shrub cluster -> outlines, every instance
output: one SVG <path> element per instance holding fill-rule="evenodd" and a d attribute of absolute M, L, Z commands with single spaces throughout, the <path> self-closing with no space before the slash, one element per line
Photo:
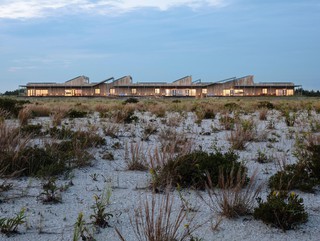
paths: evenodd
<path fill-rule="evenodd" d="M 255 219 L 261 219 L 265 223 L 270 224 L 274 226 L 283 230 L 287 230 L 292 229 L 297 225 L 306 222 L 308 218 L 308 214 L 305 211 L 302 198 L 295 194 L 293 192 L 289 194 L 286 192 L 278 192 L 274 191 L 268 195 L 266 203 L 259 198 L 258 199 L 258 207 L 254 211 L 254 215 L 253 213 Z"/>
<path fill-rule="evenodd" d="M 0 98 L 0 109 L 4 110 L 8 112 L 15 117 L 17 117 L 19 112 L 23 107 L 24 104 L 29 103 L 31 102 L 27 101 L 20 101 L 8 98 Z"/>
<path fill-rule="evenodd" d="M 299 160 L 296 164 L 288 165 L 283 170 L 278 172 L 272 176 L 269 180 L 269 187 L 276 190 L 288 190 L 297 189 L 309 192 L 313 192 L 314 186 L 320 184 L 320 164 L 319 160 L 320 152 L 320 145 L 312 144 L 306 148 L 306 150 L 298 156 L 297 156 Z"/>
<path fill-rule="evenodd" d="M 236 180 L 236 176 L 239 171 L 244 174 L 248 171 L 244 165 L 237 161 L 238 155 L 231 150 L 223 154 L 220 150 L 216 150 L 216 152 L 208 154 L 208 153 L 201 151 L 197 151 L 171 159 L 166 164 L 154 171 L 153 187 L 158 188 L 164 188 L 168 184 L 175 186 L 180 186 L 184 188 L 190 187 L 198 189 L 204 189 L 206 185 L 208 178 L 210 178 L 212 183 L 217 186 L 219 185 L 219 174 L 223 173 L 226 178 L 232 169 L 235 175 L 234 178 L 234 183 Z"/>

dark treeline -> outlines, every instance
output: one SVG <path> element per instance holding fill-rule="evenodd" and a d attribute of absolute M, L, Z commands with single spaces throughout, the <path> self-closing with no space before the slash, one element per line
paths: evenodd
<path fill-rule="evenodd" d="M 318 89 L 317 91 L 311 90 L 305 90 L 301 88 L 299 89 L 298 89 L 295 91 L 297 95 L 299 95 L 311 97 L 320 97 L 320 92 Z"/>
<path fill-rule="evenodd" d="M 19 95 L 19 90 L 17 89 L 18 90 L 8 91 L 7 91 L 1 95 L 8 96 L 15 96 Z"/>

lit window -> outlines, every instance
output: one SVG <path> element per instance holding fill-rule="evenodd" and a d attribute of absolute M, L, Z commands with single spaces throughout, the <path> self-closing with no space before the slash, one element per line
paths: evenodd
<path fill-rule="evenodd" d="M 292 89 L 288 89 L 287 91 L 287 95 L 290 96 L 294 95 L 294 90 Z"/>
<path fill-rule="evenodd" d="M 267 92 L 267 88 L 263 88 L 262 91 L 263 94 L 267 94 L 268 90 Z"/>
<path fill-rule="evenodd" d="M 160 94 L 160 89 L 158 88 L 155 89 L 155 94 Z"/>
<path fill-rule="evenodd" d="M 202 94 L 207 94 L 207 89 L 202 89 Z"/>
<path fill-rule="evenodd" d="M 110 94 L 114 95 L 115 93 L 115 89 L 113 88 L 109 90 Z"/>
<path fill-rule="evenodd" d="M 136 94 L 137 92 L 137 90 L 135 89 L 133 89 L 131 90 L 132 94 Z"/>
<path fill-rule="evenodd" d="M 100 89 L 96 88 L 98 89 L 95 89 L 95 94 L 100 94 Z"/>

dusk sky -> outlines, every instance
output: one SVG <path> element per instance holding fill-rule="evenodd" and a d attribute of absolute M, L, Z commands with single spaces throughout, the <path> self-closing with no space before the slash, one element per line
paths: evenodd
<path fill-rule="evenodd" d="M 28 82 L 63 82 L 79 75 L 89 76 L 91 82 L 97 82 L 112 77 L 118 78 L 130 74 L 134 82 L 161 81 L 170 82 L 187 75 L 192 75 L 194 80 L 199 79 L 205 82 L 212 82 L 236 76 L 255 75 L 255 82 L 292 82 L 302 85 L 304 89 L 320 90 L 320 0 L 271 0 L 267 1 L 251 0 L 134 0 L 0 0 L 0 93 L 9 90 L 14 90 Z"/>

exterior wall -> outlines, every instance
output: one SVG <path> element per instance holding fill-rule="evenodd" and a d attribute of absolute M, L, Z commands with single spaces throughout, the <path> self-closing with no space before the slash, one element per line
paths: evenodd
<path fill-rule="evenodd" d="M 187 76 L 185 77 L 184 77 L 173 82 L 174 85 L 191 85 L 192 81 L 192 76 Z"/>
<path fill-rule="evenodd" d="M 85 76 L 79 76 L 75 78 L 65 82 L 66 85 L 79 85 L 88 84 L 89 82 L 89 78 Z"/>

